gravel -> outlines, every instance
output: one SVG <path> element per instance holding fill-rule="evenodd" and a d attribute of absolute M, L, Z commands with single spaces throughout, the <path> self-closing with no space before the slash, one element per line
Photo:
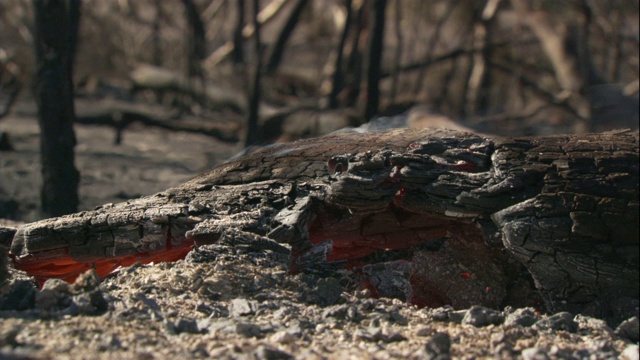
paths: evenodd
<path fill-rule="evenodd" d="M 0 358 L 103 359 L 202 358 L 245 359 L 363 359 L 446 359 L 450 358 L 597 359 L 618 358 L 637 359 L 637 318 L 629 319 L 613 330 L 603 320 L 567 313 L 541 314 L 532 308 L 498 310 L 475 306 L 468 309 L 438 308 L 419 308 L 395 299 L 371 297 L 368 291 L 350 284 L 348 274 L 324 278 L 306 274 L 288 274 L 288 257 L 269 251 L 262 252 L 238 251 L 219 244 L 200 248 L 185 259 L 177 262 L 134 266 L 118 271 L 100 283 L 93 272 L 86 273 L 72 285 L 49 279 L 39 291 L 28 277 L 10 268 L 10 281 L 0 291 Z"/>

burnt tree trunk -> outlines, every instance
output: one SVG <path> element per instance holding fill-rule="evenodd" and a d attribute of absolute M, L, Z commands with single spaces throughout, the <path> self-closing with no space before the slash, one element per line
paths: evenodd
<path fill-rule="evenodd" d="M 352 26 L 353 18 L 352 0 L 345 0 L 345 7 L 347 11 L 347 15 L 340 39 L 337 49 L 337 54 L 334 67 L 334 71 L 332 77 L 332 85 L 330 93 L 328 97 L 329 107 L 333 109 L 338 108 L 339 105 L 338 98 L 339 93 L 344 89 L 345 78 L 343 62 L 346 42 Z"/>
<path fill-rule="evenodd" d="M 187 38 L 188 47 L 187 51 L 188 57 L 188 69 L 187 76 L 190 78 L 194 77 L 199 79 L 203 84 L 204 80 L 204 75 L 201 62 L 206 56 L 205 29 L 203 22 L 198 12 L 198 9 L 193 0 L 181 0 L 185 8 L 186 16 L 189 29 Z"/>
<path fill-rule="evenodd" d="M 281 62 L 282 57 L 287 42 L 299 21 L 301 14 L 308 2 L 308 0 L 299 0 L 296 4 L 279 35 L 267 62 L 265 69 L 265 73 L 270 75 L 275 73 Z"/>
<path fill-rule="evenodd" d="M 70 280 L 86 269 L 95 267 L 102 277 L 118 266 L 141 261 L 169 260 L 183 257 L 195 245 L 223 242 L 263 251 L 291 252 L 291 270 L 319 273 L 330 276 L 338 269 L 350 270 L 378 295 L 396 297 L 421 305 L 438 306 L 448 304 L 461 309 L 477 304 L 488 306 L 540 306 L 539 298 L 550 311 L 569 310 L 619 320 L 632 316 L 639 297 L 638 170 L 638 132 L 622 131 L 614 133 L 490 139 L 462 132 L 427 129 L 406 129 L 383 132 L 342 132 L 319 138 L 272 146 L 214 168 L 176 188 L 128 202 L 21 226 L 13 238 L 11 251 L 16 266 L 42 279 L 53 276 Z"/>
<path fill-rule="evenodd" d="M 259 107 L 261 95 L 261 86 L 260 82 L 261 76 L 262 54 L 260 30 L 260 24 L 258 20 L 259 8 L 259 0 L 253 0 L 253 19 L 254 29 L 255 54 L 253 76 L 250 87 L 248 92 L 249 96 L 248 102 L 249 106 L 245 143 L 245 147 L 257 144 L 259 140 L 258 131 L 259 111 Z"/>
<path fill-rule="evenodd" d="M 77 211 L 79 174 L 74 165 L 74 148 L 76 141 L 73 126 L 75 118 L 73 97 L 72 66 L 75 49 L 79 16 L 80 0 L 36 0 L 34 2 L 36 35 L 35 44 L 36 48 L 37 72 L 34 83 L 35 96 L 38 106 L 38 116 L 40 128 L 41 160 L 43 184 L 41 193 L 42 211 L 49 216 L 59 216 Z"/>
<path fill-rule="evenodd" d="M 244 40 L 242 32 L 244 27 L 245 19 L 245 0 L 236 0 L 237 9 L 237 13 L 236 24 L 233 35 L 233 44 L 232 59 L 235 65 L 244 64 L 244 50 L 243 52 L 244 44 Z"/>
<path fill-rule="evenodd" d="M 387 0 L 372 0 L 370 17 L 373 21 L 373 25 L 369 35 L 369 39 L 367 61 L 366 69 L 367 73 L 367 87 L 364 112 L 364 118 L 368 120 L 378 113 L 380 98 L 379 84 L 381 71 L 382 55 L 384 35 L 386 6 Z"/>

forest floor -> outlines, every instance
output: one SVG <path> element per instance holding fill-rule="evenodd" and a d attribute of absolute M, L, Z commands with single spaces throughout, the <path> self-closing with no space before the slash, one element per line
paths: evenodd
<path fill-rule="evenodd" d="M 287 258 L 275 253 L 242 253 L 228 245 L 206 246 L 175 263 L 140 265 L 118 271 L 100 283 L 89 273 L 71 285 L 57 281 L 48 281 L 40 292 L 25 274 L 13 271 L 11 280 L 0 289 L 0 358 L 23 359 L 154 359 L 170 358 L 309 359 L 466 358 L 583 359 L 638 358 L 638 318 L 615 329 L 601 320 L 567 313 L 541 314 L 534 309 L 508 309 L 494 310 L 477 307 L 455 311 L 450 308 L 422 309 L 391 299 L 371 299 L 365 291 L 350 286 L 339 278 L 320 278 L 310 275 L 289 275 Z M 220 142 L 209 137 L 134 126 L 125 131 L 122 145 L 114 146 L 114 130 L 108 127 L 77 125 L 76 163 L 81 175 L 81 211 L 99 205 L 154 193 L 176 185 L 225 160 L 240 150 L 239 146 Z M 15 150 L 0 152 L 0 204 L 4 207 L 2 216 L 26 222 L 40 219 L 38 209 L 40 183 L 37 121 L 33 118 L 13 116 L 0 120 L 0 131 L 9 132 Z"/>

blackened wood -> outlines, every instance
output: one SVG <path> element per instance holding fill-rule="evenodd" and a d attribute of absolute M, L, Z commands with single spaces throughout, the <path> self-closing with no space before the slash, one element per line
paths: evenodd
<path fill-rule="evenodd" d="M 215 168 L 178 187 L 154 195 L 90 211 L 20 226 L 10 249 L 19 268 L 70 257 L 75 261 L 87 262 L 145 252 L 167 246 L 167 242 L 194 241 L 198 244 L 238 238 L 270 245 L 273 241 L 290 246 L 297 257 L 292 266 L 304 271 L 330 272 L 354 258 L 368 264 L 361 271 L 375 281 L 391 276 L 392 280 L 378 287 L 389 294 L 421 295 L 413 300 L 430 304 L 453 303 L 460 307 L 479 302 L 496 307 L 514 303 L 515 299 L 532 295 L 512 290 L 531 277 L 548 310 L 601 311 L 600 315 L 620 318 L 634 314 L 639 292 L 638 132 L 622 131 L 599 134 L 569 135 L 491 139 L 463 132 L 427 129 L 405 129 L 382 132 L 341 132 L 319 138 L 268 147 Z M 409 247 L 410 279 L 396 259 L 403 247 Z M 389 289 L 389 283 L 410 284 L 414 287 Z"/>
<path fill-rule="evenodd" d="M 73 54 L 75 47 L 77 24 L 79 17 L 79 1 L 35 0 L 34 4 L 36 32 L 35 45 L 36 49 L 37 69 L 34 84 L 35 96 L 38 106 L 38 116 L 40 128 L 41 158 L 43 185 L 41 192 L 42 211 L 51 216 L 58 216 L 76 211 L 78 204 L 77 190 L 79 181 L 79 174 L 74 165 L 74 149 L 76 142 L 73 125 L 75 119 L 73 99 L 72 68 Z"/>
<path fill-rule="evenodd" d="M 368 53 L 367 58 L 367 93 L 364 114 L 364 118 L 368 120 L 378 113 L 380 98 L 379 82 L 380 78 L 384 37 L 385 19 L 387 0 L 373 0 L 371 6 L 371 19 L 373 19 L 373 25 L 369 37 Z"/>

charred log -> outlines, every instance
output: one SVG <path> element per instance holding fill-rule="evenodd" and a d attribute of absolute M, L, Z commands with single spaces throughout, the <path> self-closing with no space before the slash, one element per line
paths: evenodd
<path fill-rule="evenodd" d="M 422 305 L 452 304 L 458 308 L 478 304 L 494 306 L 534 304 L 538 295 L 547 310 L 573 310 L 618 319 L 637 312 L 639 271 L 638 196 L 638 132 L 625 131 L 596 134 L 490 139 L 462 132 L 425 129 L 362 133 L 348 132 L 269 147 L 219 166 L 178 187 L 154 195 L 90 211 L 24 225 L 17 230 L 10 249 L 16 266 L 38 277 L 74 278 L 83 270 L 94 266 L 103 277 L 116 267 L 141 261 L 177 259 L 184 256 L 194 245 L 225 241 L 272 251 L 291 251 L 291 271 L 306 271 L 330 275 L 337 269 L 346 269 L 360 276 L 361 284 L 381 296 L 394 296 Z"/>

